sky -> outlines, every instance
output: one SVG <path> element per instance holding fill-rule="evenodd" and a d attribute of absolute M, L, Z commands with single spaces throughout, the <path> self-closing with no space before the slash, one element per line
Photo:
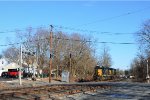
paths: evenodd
<path fill-rule="evenodd" d="M 113 44 L 116 43 L 136 43 L 136 37 L 135 33 L 141 28 L 142 23 L 150 18 L 150 13 L 149 15 L 150 7 L 150 1 L 95 1 L 89 0 L 91 1 L 19 1 L 0 1 L 0 45 L 4 45 L 9 43 L 13 43 L 17 42 L 16 33 L 9 31 L 14 31 L 17 29 L 25 29 L 28 27 L 32 27 L 37 28 L 43 26 L 49 27 L 51 25 L 61 26 L 63 31 L 70 33 L 77 32 L 85 36 L 90 36 L 98 41 L 99 43 L 96 43 L 96 55 L 100 55 L 104 44 L 100 42 L 114 42 L 112 43 L 105 43 L 109 48 L 109 52 L 112 58 L 113 63 L 112 67 L 122 69 L 128 69 L 132 60 L 135 58 L 138 51 L 138 44 Z M 5 46 L 0 46 L 0 53 L 8 47 Z M 79 31 L 78 29 L 87 30 L 85 31 Z M 57 30 L 61 28 L 56 27 Z M 62 28 L 66 26 L 68 28 Z M 71 30 L 72 27 L 75 30 Z"/>

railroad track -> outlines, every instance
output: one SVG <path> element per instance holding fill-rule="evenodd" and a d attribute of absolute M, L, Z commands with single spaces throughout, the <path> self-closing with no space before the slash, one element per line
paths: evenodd
<path fill-rule="evenodd" d="M 94 84 L 67 84 L 59 85 L 61 84 L 57 85 L 59 84 L 55 85 L 50 85 L 35 87 L 31 87 L 17 88 L 13 88 L 2 90 L 0 92 L 0 100 L 47 100 L 45 99 L 54 100 L 58 100 L 60 96 L 61 97 L 66 96 L 79 93 L 91 92 L 95 92 L 98 89 L 106 89 L 111 88 L 111 86 Z"/>

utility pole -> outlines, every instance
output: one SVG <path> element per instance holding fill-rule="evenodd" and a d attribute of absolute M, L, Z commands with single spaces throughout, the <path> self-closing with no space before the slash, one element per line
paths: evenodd
<path fill-rule="evenodd" d="M 51 78 L 52 80 L 51 76 L 52 64 L 52 31 L 53 27 L 54 26 L 50 25 L 51 28 L 50 33 L 50 60 L 49 73 L 49 83 L 51 83 Z"/>
<path fill-rule="evenodd" d="M 72 71 L 71 60 L 72 55 L 71 54 L 70 52 L 70 77 L 72 73 Z"/>
<path fill-rule="evenodd" d="M 150 78 L 149 75 L 149 70 L 148 66 L 149 68 L 148 62 L 148 58 L 147 61 L 147 74 L 146 79 L 149 79 Z"/>
<path fill-rule="evenodd" d="M 19 74 L 19 84 L 22 85 L 21 77 L 21 73 L 22 63 L 22 44 L 20 47 L 20 61 Z"/>
<path fill-rule="evenodd" d="M 70 40 L 70 44 L 71 42 L 70 48 L 71 48 L 69 56 L 71 57 L 69 57 L 70 63 L 70 71 L 69 76 L 69 80 L 71 83 L 71 79 L 73 75 L 72 62 L 72 52 L 71 54 L 73 46 L 71 39 Z"/>

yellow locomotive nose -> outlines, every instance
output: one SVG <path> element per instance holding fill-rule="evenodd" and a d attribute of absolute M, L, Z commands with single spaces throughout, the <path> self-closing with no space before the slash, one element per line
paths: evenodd
<path fill-rule="evenodd" d="M 116 74 L 116 69 L 102 66 L 98 66 L 98 64 L 95 68 L 95 72 L 93 77 L 95 81 L 96 80 L 110 80 L 114 79 L 114 78 Z"/>
<path fill-rule="evenodd" d="M 98 69 L 98 76 L 102 76 L 102 69 Z"/>

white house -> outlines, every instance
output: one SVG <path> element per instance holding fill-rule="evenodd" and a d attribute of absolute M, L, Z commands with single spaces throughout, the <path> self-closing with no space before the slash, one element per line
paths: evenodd
<path fill-rule="evenodd" d="M 19 68 L 19 65 L 15 63 L 11 62 L 13 63 L 10 63 L 3 67 L 4 70 L 8 71 L 8 69 L 14 69 Z"/>
<path fill-rule="evenodd" d="M 0 77 L 3 71 L 4 72 L 9 70 L 7 69 L 15 69 L 20 67 L 21 66 L 13 62 L 11 62 L 5 58 L 1 58 L 0 61 Z M 29 72 L 35 74 L 33 73 L 37 74 L 37 64 L 35 63 L 31 66 L 32 65 L 28 66 L 26 65 L 28 64 L 23 63 L 25 64 L 22 64 L 26 66 L 22 66 L 22 67 L 27 74 Z M 33 66 L 34 66 L 34 67 L 33 68 Z"/>
<path fill-rule="evenodd" d="M 9 70 L 7 69 L 12 69 L 19 68 L 19 65 L 15 63 L 11 62 L 8 60 L 4 58 L 1 58 L 0 61 L 0 77 L 2 73 L 2 72 L 7 71 Z"/>
<path fill-rule="evenodd" d="M 0 61 L 0 70 L 3 70 L 4 66 L 8 65 L 10 63 L 7 59 L 3 58 L 1 58 Z"/>
<path fill-rule="evenodd" d="M 3 72 L 7 70 L 4 70 L 4 66 L 5 66 L 9 64 L 9 61 L 7 59 L 3 58 L 1 58 L 0 61 L 0 77 L 2 73 Z"/>

